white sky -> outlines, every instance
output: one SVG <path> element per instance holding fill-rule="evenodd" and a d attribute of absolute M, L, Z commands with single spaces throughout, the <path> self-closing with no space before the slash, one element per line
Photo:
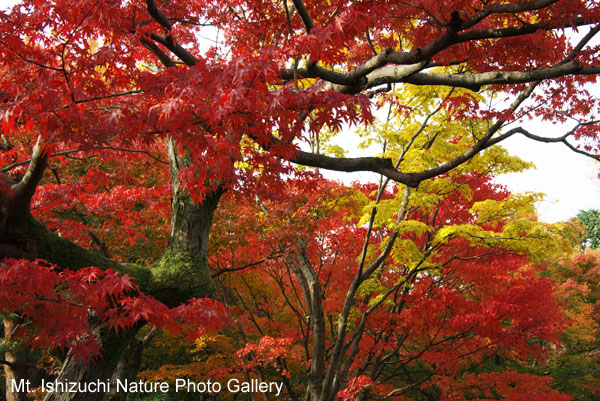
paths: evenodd
<path fill-rule="evenodd" d="M 546 198 L 538 204 L 539 219 L 548 222 L 563 221 L 575 216 L 579 211 L 593 208 L 600 209 L 600 180 L 598 176 L 600 169 L 600 163 L 581 155 L 575 154 L 561 144 L 546 144 L 533 142 L 522 137 L 512 137 L 502 145 L 512 153 L 527 161 L 532 161 L 538 168 L 521 173 L 509 174 L 501 177 L 497 180 L 506 185 L 513 192 L 522 192 L 529 191 L 542 192 L 546 194 Z M 5 9 L 19 0 L 0 0 L 0 9 Z M 365 174 L 344 175 L 343 180 L 365 178 Z M 554 127 L 558 136 L 563 129 L 559 127 Z"/>
<path fill-rule="evenodd" d="M 498 178 L 498 182 L 507 185 L 512 192 L 523 192 L 527 191 L 542 192 L 546 194 L 545 199 L 537 205 L 540 220 L 548 222 L 564 221 L 576 215 L 579 211 L 593 208 L 600 209 L 600 180 L 598 176 L 600 169 L 600 163 L 590 158 L 573 152 L 561 144 L 543 144 L 521 137 L 512 137 L 504 143 L 504 147 L 512 153 L 527 161 L 531 161 L 536 165 L 536 169 L 532 169 L 522 173 L 507 174 Z"/>
<path fill-rule="evenodd" d="M 512 193 L 533 192 L 540 192 L 545 194 L 544 199 L 537 204 L 538 216 L 539 220 L 551 223 L 568 220 L 576 215 L 580 210 L 595 209 L 600 209 L 600 180 L 597 176 L 600 172 L 600 163 L 588 157 L 573 152 L 561 144 L 548 144 L 536 142 L 521 136 L 513 136 L 501 144 L 511 153 L 526 161 L 534 163 L 536 167 L 520 173 L 503 174 L 497 177 L 496 181 L 507 186 Z M 347 183 L 356 180 L 377 182 L 377 175 L 370 173 L 327 173 L 321 172 L 329 178 L 340 178 Z M 378 151 L 374 149 L 367 154 L 365 150 L 349 149 L 348 156 L 355 157 L 375 155 Z M 336 141 L 342 147 L 344 142 L 346 148 L 359 141 L 349 133 L 340 140 Z M 556 135 L 548 134 L 548 130 L 541 134 L 550 136 L 558 136 L 563 130 L 559 127 L 555 127 Z M 537 132 L 531 129 L 532 133 Z"/>

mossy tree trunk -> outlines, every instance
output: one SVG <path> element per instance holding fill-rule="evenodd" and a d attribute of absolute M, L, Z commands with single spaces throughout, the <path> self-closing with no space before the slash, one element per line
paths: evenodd
<path fill-rule="evenodd" d="M 213 290 L 208 262 L 208 241 L 214 213 L 220 199 L 224 191 L 222 187 L 218 185 L 206 195 L 202 203 L 198 205 L 184 189 L 179 178 L 180 171 L 189 164 L 190 154 L 181 155 L 173 140 L 168 139 L 171 184 L 173 196 L 172 201 L 172 209 L 171 228 L 168 246 L 161 258 L 155 265 L 153 269 L 153 286 L 151 293 L 171 307 L 194 297 L 211 296 Z"/>
<path fill-rule="evenodd" d="M 0 259 L 7 257 L 35 259 L 40 258 L 66 268 L 76 269 L 89 266 L 114 269 L 129 274 L 135 278 L 141 289 L 169 306 L 175 306 L 191 298 L 209 296 L 213 293 L 208 262 L 208 240 L 214 212 L 224 191 L 219 185 L 206 196 L 202 204 L 196 205 L 182 187 L 178 176 L 181 169 L 189 163 L 189 155 L 183 156 L 178 153 L 173 140 L 168 140 L 171 183 L 173 189 L 171 231 L 168 246 L 161 258 L 150 268 L 119 264 L 95 252 L 84 249 L 48 230 L 30 215 L 30 201 L 46 167 L 46 157 L 39 144 L 35 147 L 28 171 L 18 183 L 11 183 L 7 177 L 2 176 L 12 187 L 14 195 L 0 194 Z M 102 356 L 89 363 L 82 363 L 71 357 L 66 358 L 56 380 L 83 382 L 114 380 L 121 374 L 124 378 L 134 378 L 139 368 L 139 357 L 143 344 L 135 337 L 139 327 L 118 334 L 111 332 L 104 325 L 96 324 L 92 328 L 102 347 Z M 119 400 L 120 395 L 96 393 L 55 393 L 46 395 L 45 401 L 82 401 Z M 7 384 L 9 378 L 25 374 L 19 370 L 19 356 L 10 354 L 15 361 L 5 365 Z M 6 395 L 12 400 L 20 401 L 19 395 Z M 7 386 L 7 394 L 11 388 Z"/>

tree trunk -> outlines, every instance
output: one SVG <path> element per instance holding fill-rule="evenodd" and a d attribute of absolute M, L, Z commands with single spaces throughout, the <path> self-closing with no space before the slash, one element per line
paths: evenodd
<path fill-rule="evenodd" d="M 11 351 L 5 351 L 4 356 L 4 371 L 6 383 L 6 401 L 26 401 L 27 391 L 11 391 L 13 383 L 16 386 L 24 385 L 28 379 L 28 371 L 25 356 L 26 354 L 21 355 L 17 352 Z M 4 329 L 4 336 L 5 340 L 10 340 L 11 334 L 14 330 L 16 326 L 15 320 L 10 319 L 4 319 L 3 323 Z"/>
<path fill-rule="evenodd" d="M 64 382 L 87 383 L 95 382 L 110 383 L 113 390 L 116 384 L 108 379 L 112 379 L 124 352 L 135 339 L 135 335 L 139 329 L 139 327 L 134 328 L 124 333 L 109 332 L 107 326 L 96 323 L 92 331 L 97 340 L 102 347 L 102 356 L 96 360 L 84 362 L 72 356 L 67 356 L 55 381 L 60 383 Z M 103 391 L 87 391 L 85 392 L 57 392 L 47 393 L 44 397 L 44 401 L 98 401 L 105 399 L 111 394 Z"/>
<path fill-rule="evenodd" d="M 167 249 L 161 258 L 153 267 L 153 282 L 150 293 L 169 306 L 175 306 L 193 297 L 202 297 L 212 295 L 213 290 L 208 259 L 208 241 L 214 212 L 225 189 L 220 186 L 208 193 L 201 204 L 196 204 L 182 186 L 179 176 L 180 170 L 189 164 L 190 155 L 180 156 L 172 139 L 168 139 L 168 143 L 170 167 L 170 179 L 173 193 L 171 227 L 169 242 Z"/>
<path fill-rule="evenodd" d="M 207 195 L 202 204 L 196 205 L 182 187 L 178 176 L 181 169 L 189 163 L 189 155 L 183 156 L 179 155 L 172 140 L 168 139 L 171 183 L 173 191 L 171 230 L 168 247 L 162 257 L 150 268 L 121 265 L 95 252 L 84 249 L 48 230 L 31 216 L 29 209 L 30 200 L 45 168 L 45 155 L 37 145 L 28 172 L 18 184 L 12 185 L 13 190 L 23 196 L 9 196 L 0 193 L 0 259 L 7 257 L 35 259 L 40 258 L 66 268 L 76 269 L 89 266 L 114 269 L 129 274 L 134 277 L 141 290 L 171 307 L 178 305 L 194 297 L 210 296 L 213 290 L 208 262 L 208 241 L 213 215 L 224 190 L 219 186 Z M 139 367 L 139 359 L 143 346 L 135 337 L 139 327 L 118 334 L 108 331 L 106 327 L 96 325 L 93 332 L 102 346 L 102 356 L 88 363 L 83 363 L 71 357 L 67 357 L 56 380 L 82 383 L 121 378 L 135 378 Z M 103 399 L 114 401 L 122 399 L 123 394 L 94 392 L 78 393 L 56 393 L 47 393 L 43 401 L 99 401 Z M 19 377 L 23 375 L 16 364 L 5 365 L 7 388 L 7 400 L 20 401 L 19 395 L 11 394 L 9 378 Z"/>
<path fill-rule="evenodd" d="M 108 393 L 104 397 L 104 401 L 125 401 L 127 397 L 127 393 L 117 391 L 117 387 L 113 384 L 119 380 L 124 381 L 124 380 L 135 381 L 141 366 L 142 358 L 142 353 L 145 347 L 152 339 L 156 333 L 156 329 L 152 328 L 142 340 L 134 339 L 133 340 L 122 354 L 110 380 L 113 385 Z"/>

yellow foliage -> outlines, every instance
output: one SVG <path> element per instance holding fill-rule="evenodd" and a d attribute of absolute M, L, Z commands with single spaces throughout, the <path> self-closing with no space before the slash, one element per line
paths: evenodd
<path fill-rule="evenodd" d="M 371 277 L 363 282 L 359 287 L 356 294 L 360 297 L 365 297 L 369 296 L 374 293 L 379 292 L 385 292 L 386 288 L 380 281 L 378 277 Z"/>
<path fill-rule="evenodd" d="M 195 349 L 199 352 L 212 352 L 217 351 L 225 353 L 233 353 L 237 350 L 230 338 L 222 334 L 207 334 L 198 338 L 194 341 Z M 197 355 L 193 358 L 196 360 L 203 360 L 203 355 Z"/>
<path fill-rule="evenodd" d="M 484 201 L 476 202 L 469 211 L 477 217 L 478 224 L 495 223 L 499 223 L 505 221 L 514 219 L 522 216 L 535 215 L 535 203 L 543 199 L 543 194 L 539 193 L 524 193 L 520 194 L 511 194 L 506 200 L 500 201 L 488 199 Z"/>
<path fill-rule="evenodd" d="M 406 239 L 398 239 L 395 244 L 392 251 L 392 257 L 395 262 L 400 264 L 406 266 L 414 267 L 417 263 L 423 259 L 424 255 L 415 244 L 412 240 Z"/>
<path fill-rule="evenodd" d="M 396 229 L 399 233 L 405 233 L 409 232 L 414 233 L 418 236 L 420 236 L 423 234 L 432 230 L 432 228 L 426 224 L 420 221 L 414 220 L 404 220 L 399 223 Z"/>

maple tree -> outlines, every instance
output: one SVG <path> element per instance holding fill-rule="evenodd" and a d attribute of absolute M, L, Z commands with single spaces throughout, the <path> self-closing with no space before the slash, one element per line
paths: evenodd
<path fill-rule="evenodd" d="M 289 182 L 284 195 L 278 194 L 272 199 L 262 199 L 260 208 L 253 201 L 229 200 L 217 213 L 217 221 L 227 222 L 215 228 L 213 241 L 216 284 L 220 295 L 232 308 L 238 330 L 230 327 L 220 336 L 208 335 L 197 343 L 198 361 L 184 366 L 169 365 L 142 374 L 149 380 L 173 379 L 185 375 L 198 380 L 208 377 L 223 381 L 248 375 L 283 381 L 291 399 L 301 399 L 306 392 L 311 398 L 370 399 L 377 397 L 400 399 L 465 399 L 466 394 L 502 394 L 502 399 L 514 399 L 515 394 L 560 400 L 570 399 L 548 387 L 549 379 L 511 371 L 494 371 L 495 359 L 527 362 L 544 354 L 542 343 L 556 343 L 563 321 L 554 296 L 552 280 L 540 277 L 538 267 L 526 260 L 551 256 L 542 249 L 567 250 L 571 244 L 559 234 L 565 227 L 537 223 L 525 214 L 535 198 L 516 198 L 490 182 L 489 177 L 463 174 L 434 180 L 406 199 L 403 191 L 384 192 L 376 206 L 383 212 L 368 228 L 363 222 L 376 202 L 372 185 L 351 190 L 323 180 Z M 389 223 L 385 211 L 405 208 L 397 222 Z M 357 272 L 350 267 L 364 259 L 364 276 L 357 287 Z M 366 249 L 351 245 L 358 238 L 364 238 L 368 230 L 371 243 Z M 341 336 L 335 329 L 335 322 L 346 321 L 346 332 Z M 223 274 L 234 266 L 248 266 L 234 275 Z M 257 267 L 248 262 L 263 254 L 265 262 Z M 244 234 L 232 243 L 227 237 L 231 231 Z M 232 343 L 247 343 L 236 352 Z M 328 384 L 333 395 L 324 396 Z M 479 374 L 471 374 L 474 369 L 485 369 Z M 339 346 L 343 351 L 336 355 L 334 349 Z"/>
<path fill-rule="evenodd" d="M 552 266 L 549 270 L 550 274 L 560 283 L 559 290 L 559 295 L 566 305 L 565 312 L 566 316 L 569 320 L 569 324 L 562 336 L 562 346 L 556 349 L 550 360 L 550 364 L 546 369 L 550 371 L 560 390 L 568 393 L 574 396 L 574 400 L 592 400 L 600 396 L 600 389 L 598 385 L 600 356 L 599 350 L 600 318 L 599 310 L 600 306 L 599 282 L 600 274 L 598 254 L 597 249 L 596 251 L 577 254 Z"/>
<path fill-rule="evenodd" d="M 589 250 L 583 253 L 564 254 L 559 260 L 549 264 L 543 275 L 556 281 L 556 298 L 562 305 L 562 311 L 565 325 L 558 346 L 549 348 L 546 363 L 540 364 L 529 361 L 525 363 L 509 359 L 499 361 L 503 369 L 513 370 L 538 376 L 553 377 L 552 388 L 570 395 L 574 401 L 595 400 L 600 393 L 598 378 L 599 370 L 598 336 L 600 327 L 598 323 L 598 273 L 598 252 Z"/>
<path fill-rule="evenodd" d="M 346 172 L 369 171 L 405 186 L 407 201 L 450 179 L 517 168 L 497 144 L 514 135 L 523 135 L 535 141 L 564 143 L 570 149 L 597 158 L 598 143 L 596 139 L 598 103 L 590 84 L 597 81 L 599 46 L 593 41 L 599 30 L 600 9 L 592 0 L 472 1 L 306 1 L 256 2 L 252 1 L 138 2 L 83 0 L 76 2 L 26 0 L 0 14 L 0 80 L 3 178 L 0 184 L 0 253 L 5 267 L 20 259 L 42 259 L 61 268 L 80 269 L 93 266 L 129 274 L 140 290 L 170 307 L 212 293 L 208 240 L 215 211 L 226 191 L 244 196 L 279 194 L 290 178 L 311 181 L 296 165 Z M 369 268 L 373 230 L 366 234 L 363 262 L 347 264 L 359 272 L 350 282 L 351 296 L 339 306 L 342 314 L 351 312 L 357 291 L 369 277 L 363 269 L 377 270 L 400 241 L 400 229 L 418 232 L 420 226 L 405 227 L 401 200 L 394 211 L 373 207 L 364 224 L 379 228 L 379 222 L 400 218 L 399 227 L 387 227 L 385 250 L 375 268 Z M 136 328 L 103 343 L 103 355 L 88 365 L 66 362 L 59 375 L 61 379 L 109 377 L 135 336 Z M 312 399 L 332 399 L 342 387 L 341 375 L 333 385 L 334 368 L 323 370 L 323 340 L 314 347 L 308 391 Z M 344 157 L 334 142 L 347 126 L 357 126 L 356 135 L 383 144 L 383 153 L 368 157 Z M 534 116 L 572 125 L 558 138 L 524 130 L 522 121 Z M 441 228 L 440 241 L 478 233 L 470 227 Z M 507 223 L 511 237 L 530 230 L 546 230 L 524 220 Z M 512 242 L 513 251 L 535 253 L 535 244 L 524 236 Z M 202 36 L 206 29 L 219 32 L 219 42 L 206 51 Z M 348 316 L 334 323 L 339 338 L 349 333 Z M 308 330 L 321 339 L 324 323 L 312 321 Z M 344 345 L 335 345 L 333 363 L 343 360 Z M 493 198 L 477 214 L 492 217 Z M 294 224 L 311 230 L 313 215 Z M 310 242 L 293 244 L 299 258 Z M 529 201 L 517 197 L 509 203 L 517 207 Z M 221 274 L 238 271 L 242 266 L 231 265 Z M 389 118 L 379 121 L 379 110 L 387 110 Z M 47 399 L 67 399 L 68 395 L 52 394 Z M 4 367 L 11 375 L 16 362 Z M 407 188 L 421 188 L 412 196 Z M 318 391 L 317 382 L 328 383 Z M 310 287 L 311 300 L 318 294 Z"/>

